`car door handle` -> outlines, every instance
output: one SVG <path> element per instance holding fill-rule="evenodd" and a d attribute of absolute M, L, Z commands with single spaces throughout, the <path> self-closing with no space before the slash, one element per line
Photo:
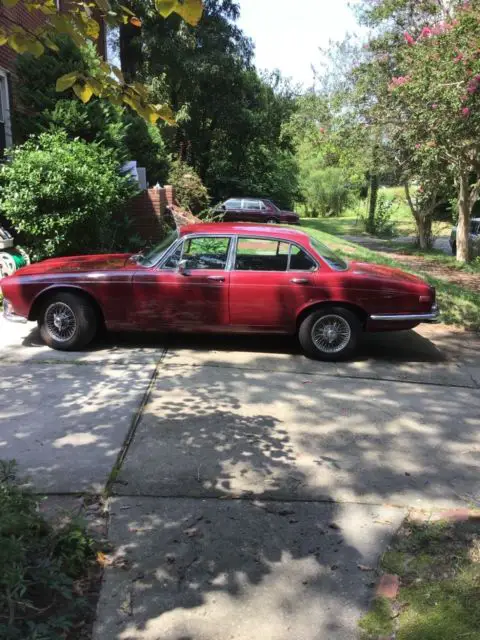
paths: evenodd
<path fill-rule="evenodd" d="M 216 282 L 225 282 L 225 277 L 223 276 L 208 276 L 207 280 L 209 281 Z"/>
<path fill-rule="evenodd" d="M 290 280 L 291 283 L 296 284 L 309 284 L 310 281 L 308 279 L 304 278 L 294 278 Z"/>

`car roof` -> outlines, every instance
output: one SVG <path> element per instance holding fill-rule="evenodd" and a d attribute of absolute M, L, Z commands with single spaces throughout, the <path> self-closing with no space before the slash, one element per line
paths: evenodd
<path fill-rule="evenodd" d="M 266 224 L 238 223 L 221 223 L 200 223 L 182 226 L 180 230 L 180 235 L 183 236 L 191 234 L 210 234 L 243 235 L 247 234 L 265 237 L 273 237 L 293 241 L 302 241 L 309 240 L 309 236 L 305 232 L 287 227 Z"/>
<path fill-rule="evenodd" d="M 271 200 L 273 199 L 267 197 L 249 196 L 233 196 L 228 198 L 223 202 L 227 202 L 230 200 Z"/>

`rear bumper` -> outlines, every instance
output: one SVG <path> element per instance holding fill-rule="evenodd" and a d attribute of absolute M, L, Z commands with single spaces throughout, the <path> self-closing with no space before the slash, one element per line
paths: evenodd
<path fill-rule="evenodd" d="M 424 313 L 420 313 L 406 314 L 402 313 L 396 314 L 376 314 L 370 316 L 370 320 L 381 322 L 416 322 L 420 323 L 423 322 L 430 323 L 437 322 L 440 314 L 438 306 L 434 304 L 430 312 Z"/>
<path fill-rule="evenodd" d="M 14 313 L 13 308 L 10 302 L 6 299 L 4 299 L 3 306 L 3 314 L 6 320 L 12 322 L 24 324 L 27 323 L 27 318 L 21 316 Z"/>

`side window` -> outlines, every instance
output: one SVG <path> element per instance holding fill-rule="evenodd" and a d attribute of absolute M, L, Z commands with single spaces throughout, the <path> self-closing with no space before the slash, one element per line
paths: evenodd
<path fill-rule="evenodd" d="M 230 210 L 241 209 L 242 207 L 242 201 L 239 199 L 230 199 L 224 203 L 226 210 Z"/>
<path fill-rule="evenodd" d="M 291 245 L 291 250 L 290 259 L 289 270 L 298 271 L 311 271 L 315 270 L 317 265 L 309 255 L 304 251 L 295 245 Z"/>
<path fill-rule="evenodd" d="M 253 210 L 257 211 L 261 210 L 261 203 L 260 201 L 252 200 L 244 200 L 243 203 L 243 209 L 249 210 Z"/>
<path fill-rule="evenodd" d="M 186 261 L 188 269 L 212 269 L 223 270 L 226 268 L 230 239 L 228 238 L 206 237 L 199 237 L 186 240 L 183 246 L 182 260 Z"/>
<path fill-rule="evenodd" d="M 239 238 L 237 246 L 237 252 L 235 265 L 235 269 L 241 271 L 278 271 L 282 272 L 287 271 L 288 261 L 289 247 L 288 243 L 283 242 L 276 240 L 268 240 L 252 238 Z"/>

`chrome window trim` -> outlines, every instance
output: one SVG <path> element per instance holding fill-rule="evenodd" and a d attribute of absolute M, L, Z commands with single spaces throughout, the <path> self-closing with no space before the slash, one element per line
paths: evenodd
<path fill-rule="evenodd" d="M 236 234 L 234 259 L 231 270 L 240 273 L 246 273 L 247 271 L 235 269 L 238 241 L 242 239 L 247 239 L 262 240 L 278 242 L 289 244 L 289 253 L 286 271 L 280 271 L 272 270 L 274 271 L 257 270 L 252 272 L 259 273 L 315 273 L 321 270 L 321 266 L 316 258 L 300 244 L 294 241 L 283 238 L 252 235 L 245 236 Z M 294 269 L 290 269 L 291 246 L 295 246 L 306 253 L 314 263 L 316 265 L 315 269 L 310 271 Z"/>

